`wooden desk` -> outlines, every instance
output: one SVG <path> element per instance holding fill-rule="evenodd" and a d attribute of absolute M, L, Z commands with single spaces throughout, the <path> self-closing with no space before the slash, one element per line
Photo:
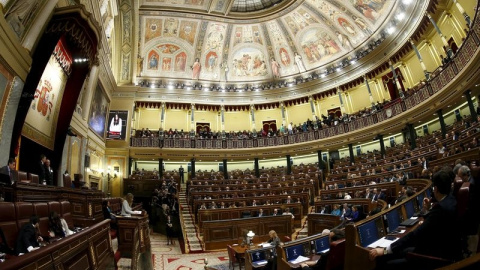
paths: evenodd
<path fill-rule="evenodd" d="M 135 229 L 139 230 L 140 252 L 143 252 L 150 249 L 150 239 L 149 222 L 148 215 L 143 211 L 141 215 L 133 215 L 130 217 L 121 216 L 117 216 L 118 232 L 118 249 L 122 252 L 129 252 L 132 250 L 134 238 Z"/>
<path fill-rule="evenodd" d="M 376 262 L 369 259 L 369 254 L 370 248 L 361 247 L 358 227 L 371 221 L 377 220 L 376 225 L 378 233 L 378 239 L 386 235 L 387 235 L 387 230 L 383 221 L 383 216 L 389 212 L 394 210 L 398 210 L 403 220 L 406 219 L 405 203 L 412 200 L 416 203 L 416 197 L 421 194 L 424 194 L 431 184 L 429 180 L 411 180 L 411 183 L 418 187 L 423 186 L 422 188 L 407 200 L 405 200 L 398 204 L 366 219 L 355 224 L 348 224 L 345 230 L 346 241 L 345 256 L 345 265 L 344 269 L 349 270 L 358 269 L 358 265 L 362 265 L 362 269 L 374 269 L 376 266 Z M 411 227 L 406 229 L 405 234 L 416 227 Z M 398 237 L 403 235 L 394 235 Z"/>
<path fill-rule="evenodd" d="M 291 216 L 283 215 L 278 216 L 271 216 L 250 218 L 236 219 L 229 220 L 229 222 L 221 221 L 208 221 L 203 223 L 202 233 L 204 238 L 205 248 L 207 250 L 224 249 L 229 244 L 235 244 L 239 242 L 239 239 L 244 237 L 249 230 L 253 231 L 256 235 L 253 242 L 259 242 L 266 241 L 270 238 L 268 234 L 270 230 L 275 230 L 280 238 L 281 239 L 286 235 L 291 236 L 293 229 L 293 224 Z"/>
<path fill-rule="evenodd" d="M 99 269 L 109 269 L 113 267 L 114 260 L 114 256 L 110 238 L 110 222 L 105 220 L 89 228 L 50 244 L 37 250 L 18 257 L 15 256 L 0 264 L 0 269 L 5 270 L 32 269 L 80 269 L 90 269 L 94 270 Z"/>

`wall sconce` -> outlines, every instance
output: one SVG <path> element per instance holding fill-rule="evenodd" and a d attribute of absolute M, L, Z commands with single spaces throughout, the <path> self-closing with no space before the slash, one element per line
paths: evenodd
<path fill-rule="evenodd" d="M 107 196 L 110 197 L 110 191 L 111 179 L 113 179 L 117 178 L 117 175 L 115 171 L 112 176 L 111 172 L 111 168 L 109 165 L 107 168 Z M 103 173 L 102 171 L 102 175 L 103 177 Z"/>
<path fill-rule="evenodd" d="M 253 238 L 255 235 L 255 233 L 254 232 L 250 230 L 247 234 L 248 240 L 247 240 L 249 245 L 253 245 Z"/>

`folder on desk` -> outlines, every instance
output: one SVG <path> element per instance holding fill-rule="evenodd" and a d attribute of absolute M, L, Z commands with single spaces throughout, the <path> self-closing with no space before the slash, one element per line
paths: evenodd
<path fill-rule="evenodd" d="M 391 245 L 391 244 L 399 239 L 400 238 L 395 238 L 394 240 L 390 240 L 385 237 L 383 237 L 378 240 L 374 242 L 369 245 L 368 246 L 368 247 L 373 248 L 381 247 L 382 248 L 386 248 Z"/>
<path fill-rule="evenodd" d="M 304 262 L 309 260 L 309 258 L 307 257 L 301 256 L 301 255 L 299 256 L 295 259 L 291 261 L 288 262 L 295 264 L 296 264 Z"/>

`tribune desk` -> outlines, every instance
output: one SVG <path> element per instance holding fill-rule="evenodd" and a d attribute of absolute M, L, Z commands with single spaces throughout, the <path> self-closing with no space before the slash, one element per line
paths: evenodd
<path fill-rule="evenodd" d="M 139 233 L 138 241 L 140 242 L 140 252 L 142 253 L 150 249 L 150 242 L 149 221 L 148 214 L 143 210 L 141 215 L 133 215 L 129 217 L 123 216 L 117 216 L 118 232 L 118 249 L 122 252 L 130 252 L 134 244 L 134 237 L 135 229 L 137 229 Z"/>

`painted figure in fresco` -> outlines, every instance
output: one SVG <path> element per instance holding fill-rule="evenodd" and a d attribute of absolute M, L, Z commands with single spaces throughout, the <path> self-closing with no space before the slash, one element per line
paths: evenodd
<path fill-rule="evenodd" d="M 154 54 L 150 57 L 149 62 L 149 68 L 152 69 L 157 69 L 158 67 L 158 60 L 155 54 Z"/>
<path fill-rule="evenodd" d="M 281 61 L 284 66 L 288 66 L 290 63 L 290 58 L 287 52 L 284 48 L 281 48 L 280 51 Z"/>
<path fill-rule="evenodd" d="M 185 71 L 186 59 L 185 55 L 183 53 L 179 55 L 178 55 L 176 59 L 175 68 L 176 71 Z"/>
<path fill-rule="evenodd" d="M 209 71 L 213 71 L 211 70 L 215 67 L 217 58 L 215 53 L 211 53 L 209 57 L 208 58 L 208 67 Z"/>
<path fill-rule="evenodd" d="M 365 21 L 362 19 L 354 15 L 352 15 L 352 18 L 357 26 L 367 35 L 370 35 L 372 32 L 368 27 Z"/>
<path fill-rule="evenodd" d="M 278 62 L 273 58 L 271 60 L 271 67 L 274 79 L 275 78 L 279 78 L 280 76 L 279 70 L 280 66 Z"/>
<path fill-rule="evenodd" d="M 336 31 L 335 34 L 336 34 L 339 41 L 340 41 L 340 45 L 345 49 L 351 49 L 352 47 L 352 46 L 347 36 L 343 34 L 342 34 L 338 31 Z"/>
<path fill-rule="evenodd" d="M 20 37 L 24 33 L 27 22 L 31 19 L 34 12 L 35 8 L 38 4 L 39 1 L 35 0 L 23 0 L 21 1 L 17 1 L 10 7 L 8 11 L 5 15 L 5 18 L 16 34 Z"/>
<path fill-rule="evenodd" d="M 143 60 L 144 58 L 139 55 L 137 57 L 137 76 L 142 76 L 143 66 Z"/>
<path fill-rule="evenodd" d="M 296 51 L 295 54 L 294 59 L 300 73 L 302 73 L 306 71 L 306 69 L 303 63 L 302 58 Z"/>
<path fill-rule="evenodd" d="M 199 79 L 201 69 L 201 65 L 199 60 L 200 59 L 196 58 L 194 63 L 192 67 L 193 72 L 192 75 L 192 79 L 197 80 Z"/>
<path fill-rule="evenodd" d="M 339 18 L 338 21 L 341 26 L 351 35 L 356 35 L 356 32 L 354 28 L 347 20 L 343 18 Z"/>

